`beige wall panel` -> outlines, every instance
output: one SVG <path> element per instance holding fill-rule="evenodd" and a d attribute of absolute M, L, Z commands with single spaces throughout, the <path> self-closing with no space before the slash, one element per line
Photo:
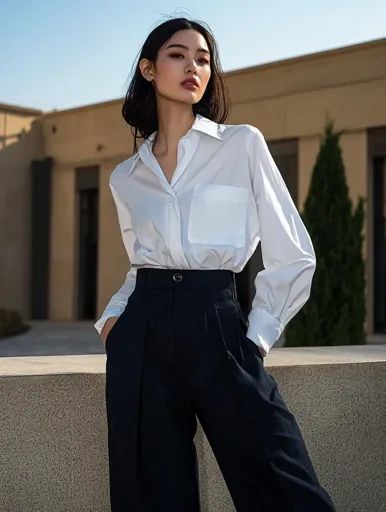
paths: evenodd
<path fill-rule="evenodd" d="M 0 143 L 0 150 L 5 147 L 19 142 L 19 136 L 21 132 L 24 132 L 26 135 L 30 133 L 32 129 L 32 124 L 36 116 L 24 115 L 20 115 L 4 111 L 5 112 L 0 112 L 0 138 L 6 137 Z"/>
<path fill-rule="evenodd" d="M 333 118 L 337 129 L 343 128 L 353 130 L 366 129 L 367 127 L 384 126 L 386 118 L 386 78 L 381 80 L 370 83 L 351 84 L 343 87 L 309 91 L 296 94 L 260 100 L 255 102 L 237 103 L 233 105 L 232 118 L 231 123 L 249 123 L 259 128 L 268 140 L 273 140 L 314 135 L 323 132 L 326 117 Z"/>
<path fill-rule="evenodd" d="M 38 123 L 33 125 L 25 135 L 16 142 L 9 144 L 0 151 L 0 247 L 1 253 L 0 270 L 0 306 L 16 310 L 21 313 L 24 318 L 28 318 L 30 314 L 30 283 L 33 278 L 30 274 L 30 261 L 31 257 L 30 248 L 31 180 L 30 161 L 35 158 L 43 158 L 42 144 L 41 127 Z"/>
<path fill-rule="evenodd" d="M 386 77 L 386 38 L 365 44 L 353 45 L 343 48 L 296 57 L 233 71 L 226 73 L 227 82 L 234 102 L 239 103 L 258 101 L 268 98 L 276 98 L 283 95 L 298 94 L 312 90 L 325 89 L 333 87 L 344 87 L 349 84 L 360 83 L 368 83 Z"/>
<path fill-rule="evenodd" d="M 45 119 L 44 127 L 46 150 L 47 154 L 52 155 L 58 164 L 87 165 L 93 161 L 102 162 L 113 158 L 124 159 L 131 155 L 132 149 L 132 139 L 130 131 L 120 114 L 121 102 L 115 101 L 105 105 L 77 110 L 71 110 L 49 116 Z M 52 133 L 53 126 L 57 129 L 56 133 Z"/>
<path fill-rule="evenodd" d="M 74 286 L 76 281 L 75 270 L 75 249 L 74 245 L 75 237 L 75 173 L 74 168 L 67 166 L 54 166 L 52 181 L 52 209 L 51 232 L 51 253 L 50 276 L 50 300 L 49 315 L 52 320 L 67 320 L 75 318 Z"/>

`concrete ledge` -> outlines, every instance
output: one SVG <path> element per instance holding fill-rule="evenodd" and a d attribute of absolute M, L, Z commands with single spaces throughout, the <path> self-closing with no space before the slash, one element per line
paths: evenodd
<path fill-rule="evenodd" d="M 0 417 L 0 479 L 1 483 L 0 512 L 72 512 L 109 511 L 108 483 L 107 434 L 104 395 L 106 358 L 104 354 L 90 355 L 11 357 L 0 358 L 0 389 L 2 400 L 2 413 Z M 386 472 L 384 441 L 386 434 L 385 386 L 386 345 L 294 348 L 273 348 L 264 363 L 267 370 L 276 380 L 283 398 L 298 420 L 321 483 L 331 494 L 339 512 L 374 512 L 383 510 L 386 496 L 383 476 Z M 203 512 L 234 511 L 232 502 L 210 447 L 200 427 L 194 439 L 198 448 Z"/>

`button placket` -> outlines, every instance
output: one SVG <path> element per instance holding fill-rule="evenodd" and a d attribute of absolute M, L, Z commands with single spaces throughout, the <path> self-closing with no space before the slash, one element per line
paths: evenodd
<path fill-rule="evenodd" d="M 185 171 L 193 157 L 195 153 L 198 148 L 200 137 L 199 132 L 193 130 L 189 130 L 185 136 L 180 139 L 178 147 L 178 164 L 173 174 L 170 186 L 174 188 L 177 182 L 181 177 Z"/>
<path fill-rule="evenodd" d="M 169 202 L 167 205 L 167 220 L 168 224 L 167 229 L 167 239 L 168 247 L 173 250 L 173 255 L 177 265 L 183 268 L 188 268 L 188 263 L 185 257 L 182 246 L 181 231 L 181 215 L 178 203 L 178 199 L 175 193 L 173 191 L 173 202 Z"/>

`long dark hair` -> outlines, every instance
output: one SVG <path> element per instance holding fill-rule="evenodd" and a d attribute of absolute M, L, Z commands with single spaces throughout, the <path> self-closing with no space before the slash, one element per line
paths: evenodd
<path fill-rule="evenodd" d="M 140 71 L 139 62 L 144 58 L 155 62 L 160 47 L 171 38 L 174 33 L 183 29 L 193 29 L 202 34 L 206 41 L 211 55 L 211 75 L 204 94 L 200 101 L 193 105 L 193 114 L 199 113 L 215 122 L 222 123 L 227 119 L 230 111 L 230 101 L 227 89 L 222 77 L 222 71 L 216 42 L 209 27 L 204 23 L 190 20 L 184 17 L 171 19 L 159 25 L 149 34 L 144 43 L 137 61 L 134 75 L 128 88 L 122 108 L 122 116 L 131 129 L 134 139 L 133 155 L 138 150 L 136 143 L 139 137 L 146 138 L 158 128 L 156 97 L 153 84 L 145 79 Z"/>

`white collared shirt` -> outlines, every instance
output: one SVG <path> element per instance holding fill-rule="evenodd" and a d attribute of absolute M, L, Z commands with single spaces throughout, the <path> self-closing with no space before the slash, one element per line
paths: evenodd
<path fill-rule="evenodd" d="M 285 326 L 309 298 L 316 260 L 313 244 L 263 136 L 259 129 L 249 124 L 234 125 L 217 123 L 197 113 L 193 125 L 178 143 L 176 168 L 169 184 L 152 150 L 155 131 L 140 146 L 138 152 L 116 166 L 110 176 L 109 185 L 116 205 L 120 229 L 131 266 L 121 287 L 111 298 L 100 318 L 94 325 L 99 334 L 107 318 L 121 315 L 135 286 L 137 267 L 189 269 L 227 269 L 240 273 L 254 252 L 260 240 L 264 269 L 258 272 L 254 281 L 255 292 L 248 318 L 247 336 L 267 353 L 281 334 Z"/>

